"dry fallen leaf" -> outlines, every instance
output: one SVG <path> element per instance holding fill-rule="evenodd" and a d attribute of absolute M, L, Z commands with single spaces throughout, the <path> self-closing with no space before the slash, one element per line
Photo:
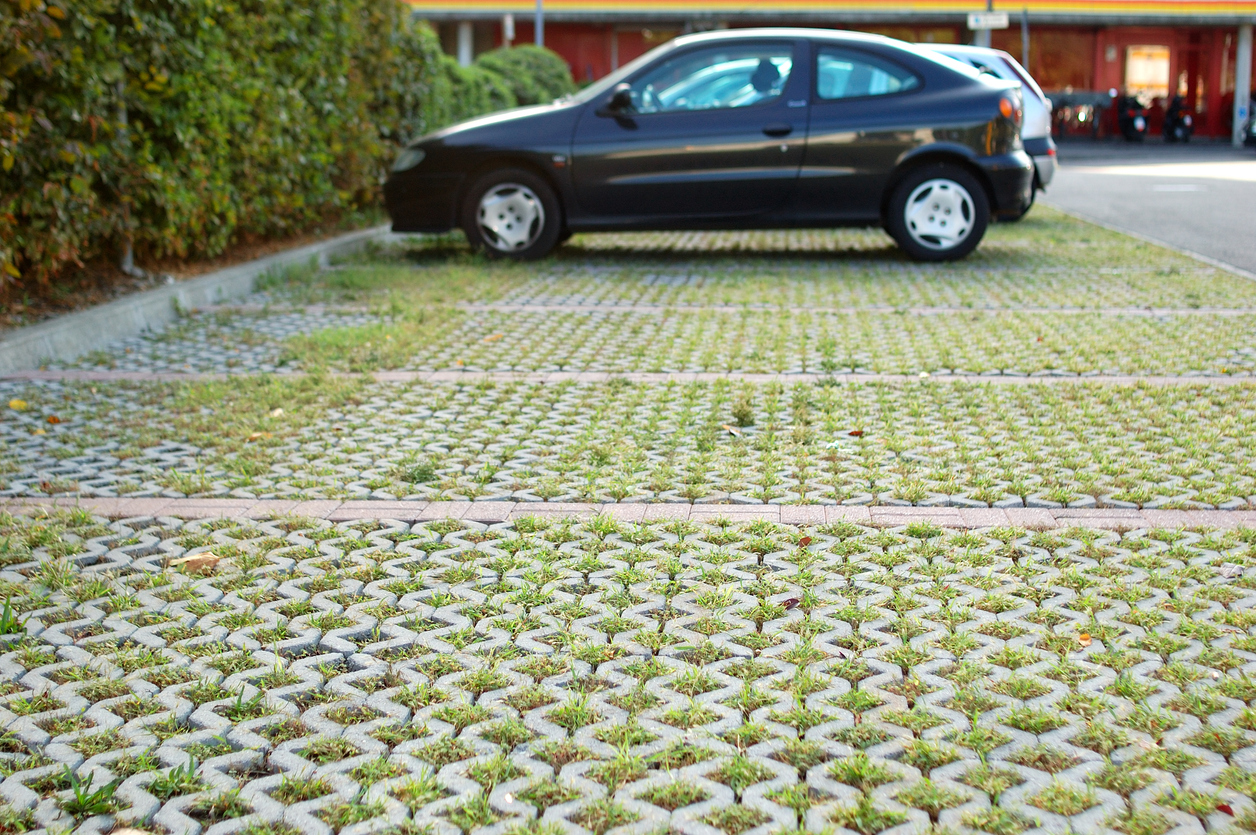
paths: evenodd
<path fill-rule="evenodd" d="M 790 610 L 797 606 L 800 602 L 800 598 L 790 598 L 785 600 L 782 604 L 786 610 Z"/>
<path fill-rule="evenodd" d="M 854 437 L 861 437 L 864 433 L 864 431 L 860 429 L 855 429 L 848 432 L 849 436 Z"/>
<path fill-rule="evenodd" d="M 1088 633 L 1081 633 L 1077 635 L 1077 642 L 1083 647 L 1087 647 L 1091 645 L 1092 639 Z"/>
<path fill-rule="evenodd" d="M 1235 815 L 1233 808 L 1229 804 L 1221 803 L 1216 806 L 1217 810 L 1231 816 Z"/>
<path fill-rule="evenodd" d="M 37 428 L 32 430 L 32 434 L 37 435 L 42 435 L 46 434 L 46 430 L 42 428 Z"/>
<path fill-rule="evenodd" d="M 264 432 L 254 432 L 246 439 L 249 442 L 272 437 L 274 433 Z"/>
<path fill-rule="evenodd" d="M 812 540 L 811 536 L 804 536 L 799 539 L 798 544 L 799 547 L 804 548 L 811 544 Z"/>
<path fill-rule="evenodd" d="M 14 398 L 9 401 L 9 408 L 17 411 L 28 409 L 28 403 L 21 399 Z"/>
<path fill-rule="evenodd" d="M 210 552 L 201 553 L 172 560 L 169 564 L 172 567 L 179 567 L 189 572 L 205 572 L 214 567 L 222 558 Z"/>
<path fill-rule="evenodd" d="M 742 436 L 742 432 L 736 428 L 730 425 L 725 424 L 720 427 L 725 430 L 730 434 L 738 437 Z"/>
<path fill-rule="evenodd" d="M 281 417 L 284 413 L 284 409 L 281 407 L 277 407 L 270 412 L 269 415 L 272 418 L 276 418 Z"/>
<path fill-rule="evenodd" d="M 46 418 L 48 423 L 54 425 L 62 423 L 63 421 L 59 416 L 55 415 L 51 415 Z"/>
<path fill-rule="evenodd" d="M 1220 572 L 1221 576 L 1228 579 L 1236 577 L 1242 574 L 1243 568 L 1237 564 L 1229 562 L 1225 562 L 1220 567 Z"/>
<path fill-rule="evenodd" d="M 482 340 L 485 342 L 491 342 L 496 341 L 504 337 L 504 333 L 495 333 Z"/>

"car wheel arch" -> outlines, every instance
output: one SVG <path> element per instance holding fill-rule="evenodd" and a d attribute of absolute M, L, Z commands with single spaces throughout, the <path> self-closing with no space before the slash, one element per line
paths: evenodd
<path fill-rule="evenodd" d="M 565 229 L 568 212 L 563 199 L 563 190 L 552 174 L 539 165 L 525 157 L 509 156 L 501 156 L 490 159 L 473 169 L 463 178 L 457 202 L 457 217 L 461 217 L 464 210 L 470 189 L 481 177 L 493 171 L 512 168 L 525 170 L 537 176 L 551 188 L 558 203 L 563 222 L 562 225 Z"/>
<path fill-rule="evenodd" d="M 921 152 L 902 160 L 892 173 L 886 184 L 882 194 L 880 210 L 883 224 L 887 221 L 887 212 L 892 195 L 900 183 L 913 172 L 924 166 L 943 164 L 956 165 L 972 175 L 982 187 L 991 206 L 995 206 L 996 198 L 993 186 L 986 173 L 963 154 L 947 150 Z"/>

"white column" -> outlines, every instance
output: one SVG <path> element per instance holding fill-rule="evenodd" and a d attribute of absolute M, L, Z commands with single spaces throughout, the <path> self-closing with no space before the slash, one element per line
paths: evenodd
<path fill-rule="evenodd" d="M 544 46 L 544 11 L 543 0 L 536 0 L 534 23 L 534 43 L 538 46 Z"/>
<path fill-rule="evenodd" d="M 991 30 L 987 29 L 982 30 L 977 30 L 974 34 L 973 45 L 980 47 L 991 48 Z"/>
<path fill-rule="evenodd" d="M 473 23 L 469 21 L 460 21 L 457 27 L 457 58 L 460 66 L 466 67 L 471 65 L 474 60 L 474 36 Z"/>
<path fill-rule="evenodd" d="M 1234 112 L 1232 142 L 1237 147 L 1243 144 L 1243 128 L 1250 115 L 1249 108 L 1251 91 L 1253 25 L 1249 23 L 1239 25 L 1235 69 L 1236 75 L 1234 91 Z"/>
<path fill-rule="evenodd" d="M 1022 51 L 1021 63 L 1025 70 L 1032 75 L 1032 71 L 1030 68 L 1030 35 L 1027 8 L 1023 8 L 1021 16 L 1021 29 Z"/>

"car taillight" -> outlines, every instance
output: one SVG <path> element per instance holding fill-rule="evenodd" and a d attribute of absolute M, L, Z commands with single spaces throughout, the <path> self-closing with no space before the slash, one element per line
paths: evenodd
<path fill-rule="evenodd" d="M 999 109 L 1002 116 L 1011 120 L 1019 127 L 1021 123 L 1023 114 L 1022 109 L 1010 98 L 1004 97 L 999 100 Z"/>

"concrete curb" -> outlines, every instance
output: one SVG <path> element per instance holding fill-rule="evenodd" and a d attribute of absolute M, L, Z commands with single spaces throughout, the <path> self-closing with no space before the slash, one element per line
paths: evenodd
<path fill-rule="evenodd" d="M 36 368 L 48 360 L 69 361 L 118 339 L 165 326 L 178 318 L 180 309 L 203 307 L 246 295 L 254 289 L 257 278 L 268 271 L 315 260 L 324 265 L 331 256 L 356 251 L 370 241 L 381 238 L 389 231 L 386 225 L 340 235 L 331 239 L 281 252 L 181 282 L 128 296 L 93 308 L 64 315 L 47 322 L 15 330 L 0 336 L 0 374 Z"/>
<path fill-rule="evenodd" d="M 625 522 L 636 523 L 663 520 L 705 522 L 722 517 L 739 523 L 762 519 L 778 523 L 803 526 L 849 522 L 866 526 L 895 527 L 916 522 L 929 522 L 946 528 L 965 529 L 1009 526 L 1040 529 L 1077 527 L 1122 530 L 1153 528 L 1217 528 L 1256 527 L 1256 510 L 1146 510 L 1110 508 L 1082 509 L 910 507 L 902 506 L 741 505 L 708 505 L 623 503 L 613 504 L 491 501 L 469 502 L 297 500 L 118 498 L 0 499 L 0 512 L 30 513 L 53 508 L 78 508 L 109 518 L 174 517 L 182 519 L 312 517 L 338 522 L 365 519 L 390 519 L 409 523 L 450 518 L 487 524 L 507 522 L 527 516 L 586 517 L 604 513 Z"/>

